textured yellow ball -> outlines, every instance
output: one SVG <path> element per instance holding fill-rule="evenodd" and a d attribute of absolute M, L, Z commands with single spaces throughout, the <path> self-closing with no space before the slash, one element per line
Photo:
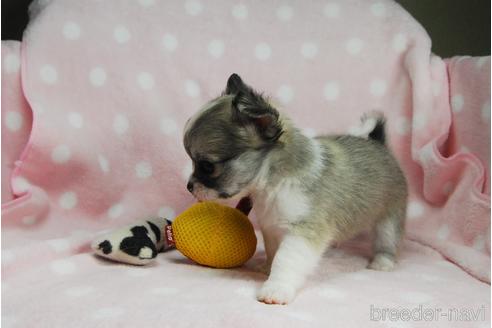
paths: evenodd
<path fill-rule="evenodd" d="M 173 236 L 177 249 L 187 257 L 196 262 L 203 265 L 218 268 L 228 268 L 240 266 L 253 256 L 255 252 L 257 241 L 253 226 L 246 215 L 237 209 L 211 202 L 201 202 L 192 206 L 179 215 L 172 224 Z"/>

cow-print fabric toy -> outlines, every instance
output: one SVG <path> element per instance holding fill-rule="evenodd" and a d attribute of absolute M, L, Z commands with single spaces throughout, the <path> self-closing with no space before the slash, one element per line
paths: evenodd
<path fill-rule="evenodd" d="M 171 221 L 164 218 L 153 218 L 155 219 L 143 220 L 99 236 L 92 242 L 92 248 L 97 255 L 116 261 L 137 265 L 144 265 L 149 263 L 154 260 L 158 253 L 166 249 L 171 248 L 166 242 L 164 232 L 165 226 L 171 225 Z"/>

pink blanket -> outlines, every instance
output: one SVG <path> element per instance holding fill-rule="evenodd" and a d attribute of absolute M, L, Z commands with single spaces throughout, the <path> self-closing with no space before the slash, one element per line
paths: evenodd
<path fill-rule="evenodd" d="M 279 1 L 243 3 L 224 1 L 98 1 L 54 0 L 35 3 L 32 19 L 22 43 L 2 42 L 2 178 L 2 320 L 20 327 L 95 327 L 161 324 L 178 327 L 200 325 L 204 327 L 231 326 L 372 326 L 381 308 L 426 306 L 443 310 L 486 307 L 484 320 L 489 321 L 490 289 L 490 57 L 442 59 L 431 54 L 429 38 L 418 23 L 394 2 L 352 0 L 335 3 Z M 269 307 L 254 301 L 254 290 L 265 277 L 252 269 L 264 256 L 261 248 L 253 260 L 240 270 L 213 270 L 192 265 L 176 252 L 159 255 L 156 266 L 136 268 L 99 261 L 91 255 L 87 247 L 97 231 L 116 227 L 140 218 L 157 215 L 172 217 L 194 202 L 184 185 L 192 168 L 180 142 L 183 123 L 208 99 L 221 92 L 231 72 L 237 72 L 250 84 L 269 93 L 307 134 L 349 132 L 363 112 L 377 108 L 387 114 L 390 143 L 410 182 L 407 234 L 400 267 L 393 274 L 363 270 L 369 256 L 365 242 L 355 242 L 326 256 L 318 273 L 291 306 Z M 450 322 L 441 317 L 432 326 L 449 326 Z"/>

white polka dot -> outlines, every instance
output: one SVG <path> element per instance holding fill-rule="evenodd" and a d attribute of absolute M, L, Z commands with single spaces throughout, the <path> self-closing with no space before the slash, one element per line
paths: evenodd
<path fill-rule="evenodd" d="M 338 97 L 340 92 L 339 88 L 338 83 L 334 82 L 328 82 L 324 87 L 323 92 L 326 100 L 331 101 L 336 100 Z"/>
<path fill-rule="evenodd" d="M 406 49 L 407 45 L 407 39 L 405 35 L 401 33 L 399 33 L 395 35 L 392 41 L 392 47 L 395 52 L 399 53 L 403 52 Z"/>
<path fill-rule="evenodd" d="M 185 3 L 185 8 L 186 12 L 190 15 L 195 16 L 199 15 L 203 10 L 203 7 L 201 2 L 196 0 L 187 0 Z"/>
<path fill-rule="evenodd" d="M 384 4 L 380 2 L 375 2 L 377 3 L 372 4 L 370 9 L 372 14 L 377 17 L 381 17 L 385 16 L 386 12 L 386 9 Z"/>
<path fill-rule="evenodd" d="M 57 82 L 58 78 L 58 74 L 55 68 L 51 65 L 44 65 L 40 70 L 40 74 L 42 81 L 46 83 L 47 84 L 53 84 Z"/>
<path fill-rule="evenodd" d="M 439 96 L 441 93 L 442 88 L 441 87 L 441 82 L 439 81 L 432 81 L 431 83 L 432 93 L 435 97 Z"/>
<path fill-rule="evenodd" d="M 178 129 L 177 123 L 172 119 L 168 118 L 163 118 L 160 123 L 160 130 L 163 134 L 171 136 L 176 134 L 176 133 Z"/>
<path fill-rule="evenodd" d="M 151 295 L 152 294 L 160 295 L 174 295 L 179 293 L 180 292 L 177 288 L 169 287 L 158 287 L 150 290 Z"/>
<path fill-rule="evenodd" d="M 6 114 L 5 119 L 5 123 L 7 128 L 11 131 L 17 131 L 22 127 L 23 123 L 23 118 L 21 114 L 17 112 L 13 111 L 8 111 Z"/>
<path fill-rule="evenodd" d="M 36 222 L 37 221 L 35 216 L 27 215 L 29 216 L 24 216 L 22 219 L 22 223 L 25 225 L 29 226 L 35 224 Z"/>
<path fill-rule="evenodd" d="M 5 56 L 4 61 L 4 68 L 7 73 L 15 73 L 19 71 L 20 67 L 20 59 L 18 55 L 14 54 L 9 54 Z"/>
<path fill-rule="evenodd" d="M 426 303 L 432 300 L 432 297 L 426 293 L 413 291 L 408 291 L 410 292 L 401 293 L 400 296 L 404 301 L 417 304 Z"/>
<path fill-rule="evenodd" d="M 72 112 L 68 114 L 68 120 L 70 125 L 75 128 L 82 128 L 84 122 L 81 114 L 76 112 Z"/>
<path fill-rule="evenodd" d="M 71 40 L 75 40 L 79 38 L 81 34 L 81 29 L 79 25 L 77 23 L 73 22 L 67 22 L 63 27 L 63 34 L 66 39 Z"/>
<path fill-rule="evenodd" d="M 71 153 L 70 148 L 66 145 L 59 145 L 54 148 L 51 153 L 51 158 L 54 163 L 61 164 L 66 162 L 70 159 L 71 155 Z"/>
<path fill-rule="evenodd" d="M 115 318 L 119 317 L 125 313 L 125 312 L 122 308 L 116 307 L 106 307 L 97 310 L 92 314 L 92 318 L 96 319 L 97 320 Z"/>
<path fill-rule="evenodd" d="M 164 48 L 165 49 L 170 52 L 172 52 L 176 50 L 178 45 L 178 41 L 175 35 L 169 34 L 165 34 L 162 39 L 162 44 Z"/>
<path fill-rule="evenodd" d="M 473 243 L 473 248 L 479 251 L 483 251 L 485 249 L 486 243 L 486 236 L 484 235 L 478 235 L 474 238 Z"/>
<path fill-rule="evenodd" d="M 110 172 L 109 171 L 110 168 L 108 160 L 102 155 L 98 155 L 98 162 L 101 169 L 104 173 Z"/>
<path fill-rule="evenodd" d="M 323 11 L 324 15 L 329 18 L 332 18 L 339 17 L 340 13 L 340 6 L 336 3 L 328 3 L 324 6 Z"/>
<path fill-rule="evenodd" d="M 121 44 L 127 43 L 130 40 L 131 36 L 130 32 L 129 31 L 125 26 L 119 25 L 114 28 L 113 35 L 116 41 Z"/>
<path fill-rule="evenodd" d="M 19 176 L 12 179 L 12 186 L 15 193 L 22 193 L 30 189 L 31 185 L 25 178 Z"/>
<path fill-rule="evenodd" d="M 141 89 L 145 90 L 149 90 L 153 88 L 155 84 L 154 78 L 153 77 L 150 73 L 146 72 L 140 72 L 137 77 L 137 82 Z"/>
<path fill-rule="evenodd" d="M 152 177 L 152 167 L 150 163 L 145 161 L 144 161 L 137 163 L 135 167 L 135 171 L 138 178 L 145 179 L 150 177 L 151 175 Z"/>
<path fill-rule="evenodd" d="M 277 9 L 276 14 L 277 18 L 281 20 L 282 21 L 287 21 L 291 19 L 292 19 L 294 12 L 292 7 L 288 5 L 282 5 Z"/>
<path fill-rule="evenodd" d="M 463 108 L 464 103 L 464 99 L 462 95 L 460 94 L 456 94 L 451 97 L 451 107 L 453 112 L 456 113 L 460 112 Z"/>
<path fill-rule="evenodd" d="M 232 12 L 233 17 L 239 20 L 243 20 L 247 18 L 248 14 L 248 8 L 243 4 L 238 4 L 233 7 Z"/>
<path fill-rule="evenodd" d="M 373 96 L 378 97 L 380 97 L 384 95 L 386 91 L 387 87 L 387 85 L 385 81 L 381 79 L 375 79 L 371 81 L 370 86 L 370 92 Z"/>
<path fill-rule="evenodd" d="M 318 295 L 324 298 L 334 300 L 338 300 L 346 298 L 346 293 L 338 289 L 331 287 L 325 287 L 318 291 Z"/>
<path fill-rule="evenodd" d="M 52 239 L 47 241 L 47 243 L 55 252 L 59 253 L 68 251 L 70 248 L 70 242 L 66 239 L 61 238 L 57 239 Z"/>
<path fill-rule="evenodd" d="M 304 58 L 311 59 L 315 57 L 317 55 L 318 51 L 318 47 L 316 44 L 309 42 L 305 43 L 301 46 L 301 53 Z"/>
<path fill-rule="evenodd" d="M 162 218 L 170 219 L 170 220 L 174 219 L 176 215 L 174 209 L 170 207 L 166 206 L 159 208 L 158 212 L 158 216 Z"/>
<path fill-rule="evenodd" d="M 84 285 L 80 285 L 78 286 L 74 286 L 70 287 L 64 291 L 64 294 L 71 297 L 82 297 L 90 294 L 96 291 L 96 288 L 89 286 Z"/>
<path fill-rule="evenodd" d="M 361 52 L 364 45 L 362 40 L 358 38 L 352 38 L 348 40 L 346 44 L 346 48 L 347 52 L 351 55 L 356 55 L 360 53 Z"/>
<path fill-rule="evenodd" d="M 212 40 L 208 45 L 208 51 L 211 56 L 215 58 L 219 58 L 223 55 L 225 46 L 224 47 L 224 42 L 220 40 Z"/>
<path fill-rule="evenodd" d="M 149 7 L 155 4 L 155 0 L 138 0 L 139 4 L 144 7 Z"/>
<path fill-rule="evenodd" d="M 193 162 L 188 161 L 185 165 L 182 171 L 182 176 L 186 182 L 188 180 L 193 170 L 192 163 Z"/>
<path fill-rule="evenodd" d="M 484 123 L 490 123 L 491 111 L 491 106 L 490 102 L 487 102 L 482 106 L 481 111 L 481 117 Z"/>
<path fill-rule="evenodd" d="M 76 270 L 76 265 L 72 262 L 68 260 L 62 259 L 51 262 L 50 267 L 53 273 L 60 275 L 71 274 L 75 272 Z"/>
<path fill-rule="evenodd" d="M 291 102 L 294 96 L 294 93 L 292 87 L 287 85 L 283 85 L 281 86 L 280 86 L 277 92 L 277 96 L 283 104 L 287 104 Z"/>
<path fill-rule="evenodd" d="M 312 128 L 307 128 L 303 129 L 303 131 L 304 135 L 310 138 L 312 138 L 316 136 L 317 134 L 316 130 L 315 130 Z"/>
<path fill-rule="evenodd" d="M 66 192 L 62 194 L 59 199 L 59 205 L 64 209 L 70 209 L 74 208 L 77 204 L 78 201 L 77 196 L 74 192 Z"/>
<path fill-rule="evenodd" d="M 399 117 L 396 122 L 395 124 L 395 128 L 397 133 L 402 136 L 404 136 L 408 134 L 411 128 L 411 125 L 408 119 L 404 117 Z"/>
<path fill-rule="evenodd" d="M 125 116 L 121 114 L 117 114 L 114 119 L 113 124 L 113 129 L 116 134 L 121 135 L 125 134 L 129 127 L 129 121 L 126 116 Z"/>
<path fill-rule="evenodd" d="M 444 195 L 450 195 L 452 192 L 454 188 L 454 186 L 453 182 L 447 181 L 443 186 L 442 191 Z"/>
<path fill-rule="evenodd" d="M 424 213 L 424 207 L 420 202 L 416 201 L 411 201 L 408 203 L 407 210 L 407 216 L 409 219 L 413 219 L 421 217 Z"/>
<path fill-rule="evenodd" d="M 434 152 L 432 147 L 428 146 L 426 146 L 421 149 L 418 155 L 420 160 L 422 163 L 426 163 L 430 161 L 434 158 L 435 158 Z"/>
<path fill-rule="evenodd" d="M 3 265 L 11 263 L 15 260 L 15 256 L 13 252 L 9 250 L 2 250 L 1 253 L 1 260 Z"/>
<path fill-rule="evenodd" d="M 112 219 L 118 218 L 119 217 L 123 214 L 124 210 L 124 206 L 120 203 L 117 203 L 109 208 L 108 212 L 108 216 Z"/>
<path fill-rule="evenodd" d="M 42 114 L 46 112 L 45 106 L 39 103 L 39 102 L 34 101 L 32 102 L 31 103 L 31 108 L 33 111 L 34 112 L 38 114 Z"/>
<path fill-rule="evenodd" d="M 193 98 L 199 97 L 201 93 L 201 90 L 199 85 L 196 81 L 190 80 L 186 80 L 185 83 L 185 91 L 187 95 Z"/>
<path fill-rule="evenodd" d="M 89 79 L 92 85 L 96 87 L 99 87 L 105 84 L 107 77 L 107 75 L 104 69 L 100 67 L 96 67 L 91 70 L 89 75 Z"/>
<path fill-rule="evenodd" d="M 269 59 L 271 55 L 271 47 L 266 43 L 260 43 L 256 45 L 255 50 L 255 54 L 256 58 L 262 61 L 265 61 Z"/>
<path fill-rule="evenodd" d="M 427 122 L 427 118 L 425 114 L 423 113 L 416 113 L 413 117 L 412 123 L 414 128 L 418 130 L 419 129 L 421 129 L 426 126 Z"/>
<path fill-rule="evenodd" d="M 443 240 L 447 239 L 450 233 L 450 229 L 448 225 L 447 224 L 443 224 L 439 229 L 437 232 L 437 238 L 441 240 Z"/>

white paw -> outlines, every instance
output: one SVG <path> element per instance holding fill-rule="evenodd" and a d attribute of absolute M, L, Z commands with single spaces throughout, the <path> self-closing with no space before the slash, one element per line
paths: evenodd
<path fill-rule="evenodd" d="M 272 282 L 266 281 L 257 294 L 257 300 L 264 303 L 269 304 L 277 304 L 284 305 L 290 303 L 294 299 L 295 295 L 295 289 L 288 285 Z"/>
<path fill-rule="evenodd" d="M 371 262 L 368 266 L 369 270 L 370 269 L 381 271 L 392 271 L 395 267 L 395 261 L 393 257 L 385 254 L 376 254 L 372 261 Z"/>

